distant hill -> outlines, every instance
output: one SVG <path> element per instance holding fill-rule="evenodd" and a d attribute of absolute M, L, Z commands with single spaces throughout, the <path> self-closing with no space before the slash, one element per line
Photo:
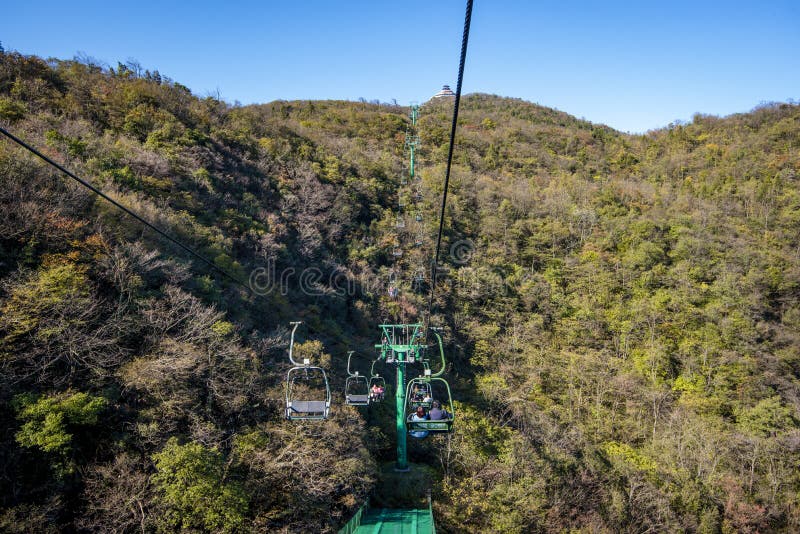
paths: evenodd
<path fill-rule="evenodd" d="M 345 101 L 283 101 L 241 107 L 195 94 L 159 73 L 0 53 L 0 124 L 243 280 L 256 282 L 262 295 L 254 296 L 6 140 L 0 144 L 0 417 L 6 431 L 0 437 L 0 529 L 6 531 L 336 531 L 374 490 L 380 464 L 393 459 L 393 405 L 361 413 L 341 405 L 347 350 L 358 350 L 367 366 L 381 319 L 415 319 L 427 308 L 426 285 L 413 279 L 430 261 L 441 193 L 453 101 L 431 100 L 421 108 L 419 163 L 421 247 L 395 228 L 407 160 L 403 150 L 409 108 Z M 800 105 L 776 103 L 725 118 L 702 116 L 641 135 L 629 135 L 521 100 L 473 93 L 462 100 L 444 239 L 444 266 L 431 320 L 445 327 L 458 415 L 454 435 L 411 443 L 411 460 L 435 469 L 434 513 L 441 532 L 623 531 L 788 532 L 800 530 L 800 339 Z M 299 351 L 330 368 L 337 405 L 327 423 L 299 425 L 282 420 L 288 321 L 305 321 Z M 393 270 L 401 296 L 392 300 L 385 290 Z"/>

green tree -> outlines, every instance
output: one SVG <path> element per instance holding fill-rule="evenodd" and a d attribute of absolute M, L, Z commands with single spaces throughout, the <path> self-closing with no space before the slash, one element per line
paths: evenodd
<path fill-rule="evenodd" d="M 15 436 L 17 442 L 23 447 L 36 448 L 55 455 L 54 466 L 59 472 L 71 472 L 74 467 L 70 458 L 73 446 L 73 433 L 76 427 L 97 425 L 99 413 L 106 407 L 107 401 L 102 397 L 97 397 L 81 392 L 74 393 L 66 392 L 60 394 L 40 396 L 25 394 L 16 396 L 13 403 L 17 413 L 17 419 L 23 422 L 22 426 Z"/>
<path fill-rule="evenodd" d="M 157 472 L 152 477 L 152 481 L 161 492 L 164 501 L 169 511 L 163 518 L 162 527 L 166 529 L 201 529 L 209 531 L 234 532 L 240 530 L 244 523 L 248 508 L 248 497 L 242 485 L 238 482 L 230 479 L 224 457 L 217 449 L 208 448 L 194 441 L 181 446 L 176 438 L 170 438 L 164 448 L 153 456 Z"/>

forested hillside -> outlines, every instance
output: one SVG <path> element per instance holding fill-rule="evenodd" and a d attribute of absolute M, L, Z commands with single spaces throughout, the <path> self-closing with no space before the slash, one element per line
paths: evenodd
<path fill-rule="evenodd" d="M 411 274 L 430 256 L 441 194 L 452 100 L 423 104 L 418 124 L 426 241 L 397 262 L 392 257 L 408 108 L 361 102 L 280 102 L 242 107 L 195 95 L 175 81 L 132 64 L 108 68 L 88 62 L 48 60 L 0 52 L 0 124 L 241 279 L 259 282 L 256 295 L 219 274 L 7 140 L 0 142 L 0 474 L 0 531 L 335 532 L 376 488 L 380 465 L 393 459 L 393 405 L 359 410 L 341 405 L 347 349 L 371 359 L 382 319 L 415 320 L 426 306 L 426 284 L 415 283 Z M 445 231 L 444 259 L 432 322 L 444 327 L 458 417 L 453 435 L 410 442 L 411 461 L 430 466 L 437 528 L 444 532 L 606 531 L 791 532 L 800 528 L 800 113 L 796 104 L 773 104 L 727 118 L 704 116 L 643 135 L 628 135 L 523 101 L 480 94 L 463 98 Z M 336 404 L 329 422 L 286 423 L 282 409 L 289 321 L 304 320 L 299 352 L 330 369 Z M 389 299 L 385 286 L 392 270 L 400 275 L 398 300 Z"/>

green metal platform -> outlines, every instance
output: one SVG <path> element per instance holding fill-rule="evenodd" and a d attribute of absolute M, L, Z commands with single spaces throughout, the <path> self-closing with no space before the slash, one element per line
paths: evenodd
<path fill-rule="evenodd" d="M 360 524 L 354 532 L 358 534 L 435 534 L 433 519 L 430 509 L 384 509 L 369 509 L 361 518 Z"/>

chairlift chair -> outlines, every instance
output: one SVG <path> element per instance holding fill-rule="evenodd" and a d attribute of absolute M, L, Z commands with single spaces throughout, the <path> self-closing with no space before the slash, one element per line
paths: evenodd
<path fill-rule="evenodd" d="M 429 410 L 434 399 L 433 398 L 429 380 L 417 378 L 410 380 L 408 385 L 407 394 L 408 403 L 413 410 L 420 406 Z"/>
<path fill-rule="evenodd" d="M 352 406 L 365 406 L 369 404 L 370 400 L 370 387 L 369 382 L 366 376 L 362 376 L 357 372 L 352 376 L 348 376 L 346 380 L 345 390 L 346 404 Z"/>
<path fill-rule="evenodd" d="M 418 290 L 422 290 L 424 286 L 425 280 L 425 274 L 424 269 L 419 269 L 415 271 L 413 282 L 413 287 Z"/>
<path fill-rule="evenodd" d="M 370 373 L 369 388 L 371 402 L 379 402 L 383 400 L 386 392 L 386 380 L 381 376 L 375 372 L 374 368 L 376 362 L 380 360 L 380 357 L 372 362 Z M 380 393 L 375 393 L 373 389 L 377 387 Z"/>
<path fill-rule="evenodd" d="M 370 386 L 369 381 L 366 376 L 360 375 L 358 371 L 352 373 L 350 366 L 353 350 L 348 353 L 347 371 L 348 375 L 345 385 L 345 400 L 347 405 L 354 406 L 367 406 L 370 402 Z"/>
<path fill-rule="evenodd" d="M 324 420 L 328 418 L 330 413 L 331 397 L 327 377 L 323 369 L 316 366 L 305 365 L 292 368 L 287 375 L 286 402 L 286 416 L 288 420 Z M 304 391 L 298 394 L 296 385 L 303 382 L 309 383 L 318 376 L 325 385 L 325 396 L 324 400 L 316 399 L 308 399 L 309 395 Z"/>
<path fill-rule="evenodd" d="M 425 432 L 440 433 L 451 432 L 455 416 L 455 412 L 453 404 L 453 399 L 448 382 L 440 377 L 444 372 L 446 365 L 440 332 L 441 328 L 430 327 L 429 331 L 437 340 L 441 364 L 439 369 L 435 374 L 431 371 L 427 357 L 422 359 L 425 366 L 423 375 L 409 381 L 406 393 L 406 429 L 415 437 L 421 437 L 426 436 Z M 433 405 L 434 399 L 438 400 L 448 414 L 448 418 L 440 419 L 414 420 L 414 413 L 417 407 L 411 394 L 415 385 L 426 384 L 430 393 L 430 404 Z M 424 403 L 417 405 L 424 407 Z"/>
<path fill-rule="evenodd" d="M 447 433 L 452 432 L 452 426 L 455 418 L 455 414 L 452 397 L 448 383 L 443 379 L 438 377 L 424 376 L 412 379 L 409 383 L 407 392 L 406 411 L 407 415 L 406 420 L 407 431 L 412 432 Z M 429 420 L 412 420 L 418 406 L 422 406 L 428 408 L 424 403 L 415 403 L 411 400 L 410 395 L 415 384 L 427 383 L 432 390 L 434 385 L 440 385 L 439 391 L 443 393 L 446 392 L 447 400 L 437 399 L 446 410 L 449 417 L 445 419 Z M 431 400 L 429 406 L 433 403 L 433 390 L 431 392 Z"/>
<path fill-rule="evenodd" d="M 285 415 L 288 420 L 324 420 L 328 418 L 330 413 L 331 399 L 330 387 L 327 376 L 323 368 L 311 365 L 309 359 L 304 358 L 302 364 L 294 361 L 293 354 L 294 333 L 301 322 L 293 322 L 289 353 L 289 358 L 293 366 L 287 373 L 285 395 Z M 298 384 L 305 383 L 311 389 L 317 389 L 319 394 L 319 386 L 311 386 L 311 381 L 316 378 L 324 384 L 324 399 L 310 398 L 322 395 L 311 396 L 301 388 L 297 388 Z"/>
<path fill-rule="evenodd" d="M 370 377 L 369 389 L 370 393 L 370 398 L 371 402 L 380 402 L 384 400 L 386 388 L 386 381 L 382 376 L 375 374 Z M 380 389 L 381 393 L 377 395 L 373 395 L 372 390 L 376 386 Z"/>

